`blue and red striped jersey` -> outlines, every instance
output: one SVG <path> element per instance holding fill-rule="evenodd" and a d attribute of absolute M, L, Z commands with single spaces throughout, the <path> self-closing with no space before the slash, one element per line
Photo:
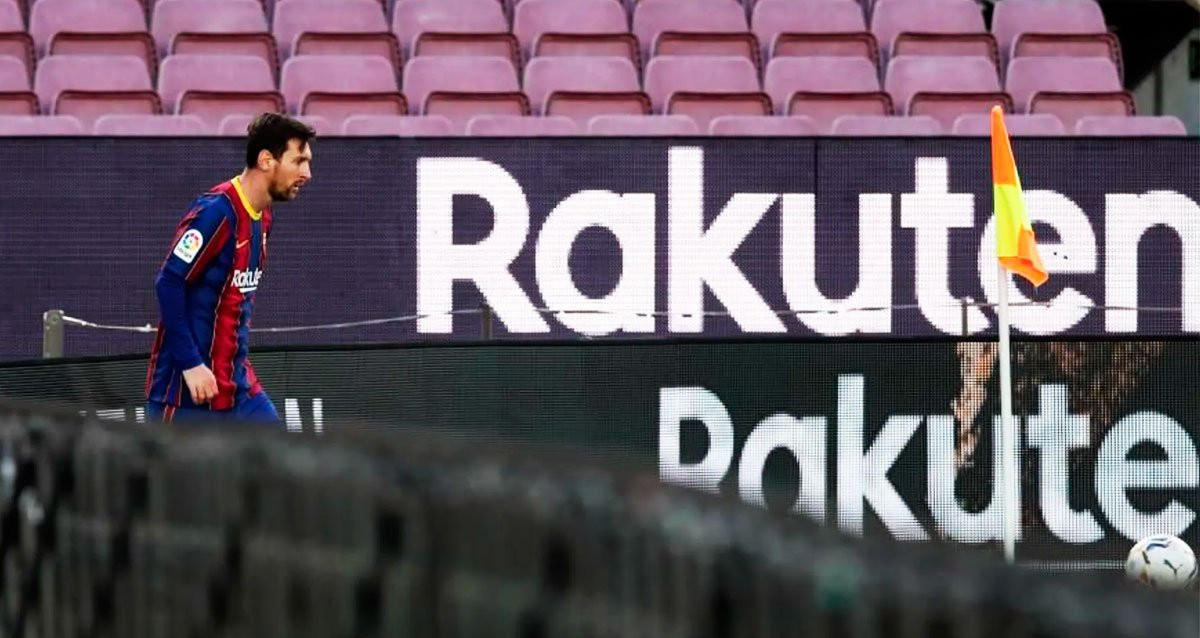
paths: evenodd
<path fill-rule="evenodd" d="M 255 211 L 246 197 L 237 176 L 196 198 L 180 221 L 169 252 L 158 273 L 156 287 L 163 316 L 160 320 L 147 374 L 146 389 L 147 400 L 182 407 L 195 407 L 181 373 L 201 363 L 208 365 L 215 375 L 219 393 L 205 405 L 212 410 L 225 410 L 262 391 L 248 356 L 249 330 L 256 291 L 265 263 L 272 215 L 270 210 Z"/>

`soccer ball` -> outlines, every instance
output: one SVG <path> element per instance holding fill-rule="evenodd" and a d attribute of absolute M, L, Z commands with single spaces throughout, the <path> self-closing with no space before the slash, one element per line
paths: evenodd
<path fill-rule="evenodd" d="M 1177 590 L 1189 587 L 1197 576 L 1197 563 L 1192 550 L 1183 540 L 1171 535 L 1154 535 L 1142 539 L 1132 547 L 1126 559 L 1125 572 L 1128 578 L 1156 589 L 1169 590 Z"/>

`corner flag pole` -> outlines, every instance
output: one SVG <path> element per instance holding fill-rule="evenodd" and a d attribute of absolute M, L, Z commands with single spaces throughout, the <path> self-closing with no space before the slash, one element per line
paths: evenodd
<path fill-rule="evenodd" d="M 1015 543 L 1018 532 L 1020 503 L 1019 470 L 1019 440 L 1012 413 L 1012 399 L 1008 291 L 1010 276 L 1008 270 L 1002 265 L 998 265 L 998 297 L 997 314 L 998 318 L 1001 414 L 1001 435 L 997 442 L 1002 446 L 1001 465 L 1001 475 L 1003 502 L 1003 544 L 1005 560 L 1010 564 L 1015 563 Z"/>
<path fill-rule="evenodd" d="M 1021 186 L 1001 108 L 993 105 L 991 113 L 991 151 L 998 268 L 998 300 L 999 358 L 1001 382 L 1001 433 L 998 444 L 1002 446 L 1001 473 L 1003 504 L 1003 539 L 1005 559 L 1010 564 L 1015 563 L 1015 546 L 1020 524 L 1020 439 L 1012 411 L 1011 354 L 1010 350 L 1008 289 L 1011 281 L 1009 271 L 1016 272 L 1037 287 L 1049 278 L 1038 253 L 1035 236 L 1023 200 Z"/>

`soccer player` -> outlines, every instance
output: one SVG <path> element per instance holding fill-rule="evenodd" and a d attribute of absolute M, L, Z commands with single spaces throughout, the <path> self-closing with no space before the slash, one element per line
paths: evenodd
<path fill-rule="evenodd" d="M 147 420 L 171 422 L 226 420 L 280 423 L 277 410 L 260 384 L 248 358 L 248 334 L 255 294 L 267 257 L 273 203 L 291 201 L 311 178 L 311 141 L 315 133 L 308 125 L 278 113 L 263 113 L 248 126 L 245 170 L 196 198 L 178 225 L 170 250 L 157 275 L 155 286 L 161 317 L 146 379 Z"/>

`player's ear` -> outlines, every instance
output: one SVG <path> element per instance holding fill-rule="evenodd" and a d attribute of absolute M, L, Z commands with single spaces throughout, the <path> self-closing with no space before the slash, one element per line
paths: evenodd
<path fill-rule="evenodd" d="M 268 171 L 274 166 L 275 159 L 269 150 L 264 149 L 259 152 L 256 165 L 259 170 Z"/>

